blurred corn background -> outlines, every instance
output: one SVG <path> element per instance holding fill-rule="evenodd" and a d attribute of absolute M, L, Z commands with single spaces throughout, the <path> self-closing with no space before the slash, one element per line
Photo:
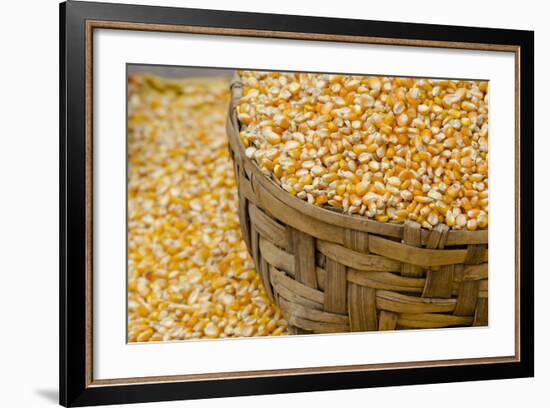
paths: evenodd
<path fill-rule="evenodd" d="M 287 324 L 275 305 L 271 303 L 264 291 L 241 236 L 237 211 L 237 190 L 225 132 L 225 123 L 229 99 L 229 82 L 233 71 L 184 68 L 164 68 L 131 66 L 128 77 L 128 342 L 137 342 L 277 335 L 287 334 Z"/>

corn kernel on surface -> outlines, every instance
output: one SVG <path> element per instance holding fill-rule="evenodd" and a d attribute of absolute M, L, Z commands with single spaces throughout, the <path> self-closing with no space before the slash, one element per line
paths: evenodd
<path fill-rule="evenodd" d="M 152 76 L 129 76 L 128 115 L 128 338 L 130 342 L 160 341 L 287 334 L 287 324 L 276 307 L 267 298 L 241 236 L 237 211 L 238 199 L 235 180 L 225 132 L 225 121 L 229 98 L 228 80 L 222 79 L 165 80 Z"/>

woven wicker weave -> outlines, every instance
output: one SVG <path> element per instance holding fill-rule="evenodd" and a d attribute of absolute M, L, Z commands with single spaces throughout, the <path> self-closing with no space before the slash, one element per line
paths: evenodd
<path fill-rule="evenodd" d="M 442 224 L 430 231 L 413 222 L 402 224 L 380 223 L 361 216 L 349 215 L 309 204 L 289 194 L 261 171 L 254 162 L 245 156 L 243 146 L 239 138 L 239 124 L 234 107 L 241 94 L 242 86 L 237 77 L 232 84 L 232 95 L 227 124 L 227 130 L 239 190 L 239 216 L 243 236 L 268 295 L 280 308 L 294 333 L 316 333 L 450 327 L 457 326 L 484 326 L 488 324 L 488 230 L 470 231 L 450 231 Z"/>

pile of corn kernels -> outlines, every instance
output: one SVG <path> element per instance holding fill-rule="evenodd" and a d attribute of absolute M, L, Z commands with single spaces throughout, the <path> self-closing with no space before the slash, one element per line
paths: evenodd
<path fill-rule="evenodd" d="M 272 335 L 287 334 L 287 324 L 276 307 L 267 298 L 241 236 L 238 217 L 236 184 L 225 132 L 225 122 L 229 98 L 228 81 L 224 79 L 161 80 L 155 76 L 129 76 L 128 120 L 128 341 L 134 342 Z"/>
<path fill-rule="evenodd" d="M 347 213 L 362 215 L 380 222 L 401 222 L 412 219 L 428 230 L 442 223 L 456 230 L 474 230 L 488 228 L 488 83 L 484 81 L 440 80 L 390 77 L 239 71 L 243 84 L 243 94 L 237 108 L 242 128 L 240 135 L 247 156 L 256 161 L 262 171 L 271 177 L 291 194 L 312 204 L 331 207 Z"/>

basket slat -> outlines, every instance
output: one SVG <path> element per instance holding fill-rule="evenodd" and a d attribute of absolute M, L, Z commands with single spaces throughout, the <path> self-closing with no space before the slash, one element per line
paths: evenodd
<path fill-rule="evenodd" d="M 452 291 L 453 287 L 452 282 L 454 267 L 453 265 L 446 265 L 448 266 L 443 266 L 438 269 L 429 269 L 426 274 L 426 283 L 421 297 L 450 298 L 452 295 Z"/>
<path fill-rule="evenodd" d="M 348 283 L 348 307 L 350 323 L 350 327 L 352 331 L 373 331 L 378 329 L 376 302 L 376 289 L 361 286 L 353 283 Z"/>
<path fill-rule="evenodd" d="M 345 314 L 347 309 L 347 292 L 346 287 L 347 283 L 346 278 L 346 266 L 330 258 L 326 262 L 326 275 L 324 287 L 325 298 L 324 307 L 326 311 Z"/>
<path fill-rule="evenodd" d="M 425 267 L 447 265 L 457 264 L 465 262 L 469 250 L 461 249 L 444 249 L 440 250 L 423 248 L 419 248 L 376 236 L 369 237 L 369 248 L 371 252 L 392 259 L 405 263 L 410 263 L 416 265 Z M 476 248 L 476 260 L 482 262 L 485 258 L 485 249 L 480 253 Z M 468 247 L 479 247 L 479 245 L 472 245 Z"/>
<path fill-rule="evenodd" d="M 400 315 L 397 324 L 409 328 L 437 328 L 459 326 L 471 326 L 474 318 L 470 317 L 455 316 L 444 314 L 411 314 L 405 313 Z"/>
<path fill-rule="evenodd" d="M 301 296 L 284 286 L 273 282 L 273 287 L 278 296 L 279 296 L 291 303 L 295 303 L 309 308 L 319 310 L 323 310 L 323 305 L 321 304 Z M 269 275 L 272 276 L 272 274 Z"/>
<path fill-rule="evenodd" d="M 287 229 L 265 214 L 264 212 L 254 205 L 250 203 L 249 206 L 249 214 L 251 221 L 254 225 L 258 233 L 264 237 L 266 237 L 278 247 L 285 249 L 289 248 Z"/>
<path fill-rule="evenodd" d="M 273 284 L 279 284 L 285 287 L 295 293 L 305 298 L 320 304 L 324 303 L 324 296 L 323 292 L 314 289 L 304 284 L 299 283 L 298 281 L 287 276 L 284 272 L 280 271 L 271 266 L 270 271 L 271 280 Z"/>
<path fill-rule="evenodd" d="M 462 316 L 468 316 L 474 314 L 478 296 L 479 292 L 479 281 L 464 281 L 460 286 L 458 294 L 457 302 L 457 306 L 454 312 L 455 315 Z"/>
<path fill-rule="evenodd" d="M 312 288 L 317 288 L 317 283 L 315 257 L 315 245 L 314 238 L 310 235 L 302 231 L 294 229 L 291 229 L 291 233 L 293 246 L 294 260 L 294 271 L 296 280 Z"/>
<path fill-rule="evenodd" d="M 396 313 L 391 312 L 384 310 L 383 309 L 380 313 L 378 330 L 380 331 L 384 331 L 395 330 L 399 317 L 400 316 Z"/>
<path fill-rule="evenodd" d="M 338 314 L 321 311 L 314 309 L 312 309 L 288 302 L 282 298 L 281 303 L 281 308 L 284 310 L 290 311 L 294 313 L 299 317 L 300 317 L 314 321 L 317 321 L 325 323 L 333 323 L 343 325 L 348 325 L 348 319 L 347 315 Z"/>
<path fill-rule="evenodd" d="M 358 231 L 349 229 L 344 229 L 344 245 L 345 247 L 360 253 L 369 254 L 368 238 L 368 234 L 362 231 Z"/>
<path fill-rule="evenodd" d="M 421 247 L 422 243 L 421 232 L 421 227 L 418 223 L 410 221 L 406 221 L 404 226 L 402 242 L 408 246 Z M 403 263 L 401 271 L 401 275 L 408 277 L 424 277 L 424 270 L 420 266 L 409 263 Z"/>
<path fill-rule="evenodd" d="M 348 267 L 347 280 L 356 284 L 377 289 L 390 290 L 408 293 L 422 293 L 423 288 L 426 280 L 423 278 L 415 278 L 403 277 L 394 273 L 382 272 L 369 272 L 367 273 L 349 268 Z"/>
<path fill-rule="evenodd" d="M 478 298 L 475 312 L 473 326 L 488 326 L 488 300 L 485 298 Z"/>
<path fill-rule="evenodd" d="M 441 299 L 435 298 L 431 299 L 415 297 L 401 294 L 396 292 L 382 290 L 378 290 L 376 296 L 377 309 L 387 310 L 398 313 L 437 313 L 452 312 L 455 310 L 457 302 L 455 299 Z"/>
<path fill-rule="evenodd" d="M 336 244 L 321 240 L 317 240 L 317 249 L 328 258 L 332 258 L 338 262 L 353 268 L 366 271 L 399 271 L 401 264 L 398 262 L 384 257 L 357 252 Z"/>
<path fill-rule="evenodd" d="M 294 267 L 294 255 L 288 253 L 283 250 L 263 237 L 260 237 L 260 248 L 263 258 L 271 265 L 279 269 L 283 270 L 288 274 L 293 277 L 295 276 Z"/>

